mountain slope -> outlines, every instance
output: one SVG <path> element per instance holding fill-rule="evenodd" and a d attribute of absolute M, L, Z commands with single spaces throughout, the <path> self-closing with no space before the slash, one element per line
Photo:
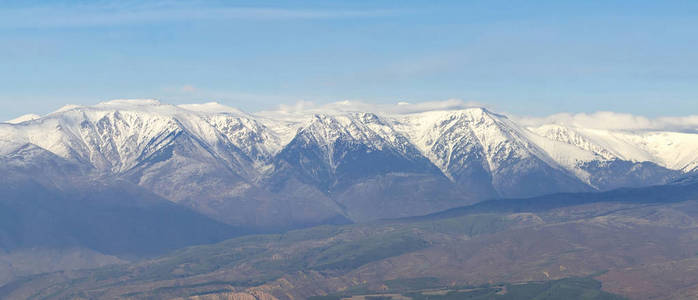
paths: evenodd
<path fill-rule="evenodd" d="M 640 186 L 667 182 L 695 168 L 695 154 L 690 151 L 698 150 L 698 140 L 691 142 L 695 137 L 690 134 L 668 133 L 673 139 L 661 140 L 654 138 L 657 132 L 614 132 L 603 130 L 573 128 L 552 124 L 529 129 L 548 139 L 565 143 L 589 152 L 593 155 L 586 159 L 580 159 L 568 164 L 570 168 L 579 170 L 587 183 L 600 190 L 605 190 L 625 186 Z M 660 152 L 656 150 L 651 151 L 647 149 L 659 149 L 668 146 L 674 149 L 668 149 L 661 155 L 655 155 L 649 152 Z"/>
<path fill-rule="evenodd" d="M 85 169 L 36 146 L 28 145 L 1 160 L 0 171 L 5 175 L 0 178 L 0 215 L 0 250 L 13 251 L 31 248 L 67 248 L 74 247 L 85 248 L 107 254 L 134 256 L 156 254 L 184 246 L 211 242 L 251 232 L 247 229 L 228 226 L 166 200 L 142 188 L 122 180 L 97 180 L 81 175 Z M 46 161 L 52 161 L 53 167 L 45 172 Z"/>
<path fill-rule="evenodd" d="M 374 114 L 364 113 L 356 113 L 339 116 L 315 115 L 309 123 L 300 129 L 294 138 L 274 159 L 274 172 L 270 174 L 268 182 L 272 189 L 288 191 L 300 185 L 311 187 L 335 200 L 349 217 L 355 220 L 363 220 L 399 216 L 414 215 L 421 211 L 434 211 L 460 203 L 466 203 L 473 200 L 459 195 L 456 187 L 400 133 L 396 132 L 389 123 Z"/>
<path fill-rule="evenodd" d="M 499 195 L 506 197 L 528 196 L 565 191 L 583 191 L 589 188 L 566 170 L 557 165 L 554 160 L 529 137 L 524 130 L 503 116 L 495 114 L 481 108 L 474 108 L 461 111 L 449 112 L 431 112 L 410 116 L 404 119 L 403 130 L 410 132 L 413 139 L 423 152 L 457 183 L 473 190 L 480 190 L 482 195 L 491 197 Z"/>
<path fill-rule="evenodd" d="M 77 165 L 83 166 L 92 178 L 120 178 L 132 182 L 174 202 L 187 206 L 229 224 L 265 228 L 296 226 L 340 218 L 335 204 L 325 199 L 306 199 L 307 205 L 302 205 L 294 199 L 274 195 L 255 185 L 271 162 L 275 135 L 259 123 L 243 113 L 232 111 L 209 113 L 211 104 L 186 109 L 149 100 L 116 100 L 89 107 L 67 107 L 40 119 L 16 125 L 0 124 L 0 140 L 5 141 L 3 151 L 9 153 L 24 144 L 31 143 Z M 45 168 L 52 168 L 47 160 Z"/>

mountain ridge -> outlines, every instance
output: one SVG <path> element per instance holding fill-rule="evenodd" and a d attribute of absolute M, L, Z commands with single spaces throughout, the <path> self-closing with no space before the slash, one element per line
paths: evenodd
<path fill-rule="evenodd" d="M 602 191 L 627 186 L 644 186 L 665 183 L 693 172 L 698 164 L 698 134 L 654 131 L 617 131 L 580 128 L 555 124 L 524 126 L 512 119 L 484 108 L 471 108 L 398 114 L 361 111 L 317 111 L 279 114 L 251 114 L 216 103 L 173 105 L 147 100 L 113 100 L 90 106 L 66 106 L 50 114 L 16 123 L 0 123 L 0 156 L 6 157 L 23 145 L 31 144 L 78 165 L 91 176 L 123 178 L 171 201 L 185 205 L 231 225 L 280 226 L 313 222 L 318 219 L 332 219 L 342 215 L 356 221 L 419 215 L 494 198 L 517 198 L 564 192 Z M 21 165 L 21 158 L 12 163 Z"/>

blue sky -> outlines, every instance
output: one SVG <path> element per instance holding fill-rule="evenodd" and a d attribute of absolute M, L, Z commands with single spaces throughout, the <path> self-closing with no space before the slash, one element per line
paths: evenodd
<path fill-rule="evenodd" d="M 484 103 L 498 111 L 522 115 L 541 116 L 559 112 L 617 111 L 648 116 L 678 116 L 698 113 L 698 1 L 337 1 L 147 1 L 0 1 L 0 121 L 28 113 L 48 113 L 65 104 L 90 104 L 114 98 L 156 98 L 173 104 L 214 101 L 253 112 L 303 100 L 320 104 L 350 99 L 379 104 L 459 99 Z"/>

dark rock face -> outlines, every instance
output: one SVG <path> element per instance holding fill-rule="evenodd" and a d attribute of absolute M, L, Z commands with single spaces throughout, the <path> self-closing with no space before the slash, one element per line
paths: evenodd
<path fill-rule="evenodd" d="M 593 161 L 583 165 L 581 168 L 593 175 L 590 184 L 600 190 L 608 190 L 621 187 L 637 187 L 667 183 L 681 176 L 681 172 L 667 169 L 650 162 L 634 162 L 619 160 L 613 160 L 606 162 Z"/>
<path fill-rule="evenodd" d="M 583 183 L 578 179 L 563 171 L 555 169 L 544 163 L 540 159 L 533 157 L 517 161 L 513 161 L 495 172 L 494 186 L 499 192 L 501 196 L 506 198 L 529 197 L 547 194 L 565 192 L 577 192 L 590 191 L 593 189 Z"/>

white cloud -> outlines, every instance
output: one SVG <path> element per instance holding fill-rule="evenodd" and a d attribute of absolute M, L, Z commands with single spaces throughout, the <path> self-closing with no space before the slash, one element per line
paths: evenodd
<path fill-rule="evenodd" d="M 486 107 L 486 105 L 471 101 L 465 101 L 458 99 L 450 99 L 442 101 L 432 101 L 412 103 L 402 101 L 392 104 L 375 104 L 352 100 L 348 100 L 319 105 L 311 101 L 299 101 L 294 104 L 290 105 L 283 104 L 279 105 L 277 110 L 264 111 L 258 114 L 267 115 L 276 113 L 283 114 L 301 114 L 324 113 L 351 112 L 370 112 L 388 114 L 406 114 L 442 110 L 455 110 L 476 107 Z"/>
<path fill-rule="evenodd" d="M 521 124 L 525 126 L 538 126 L 546 124 L 556 124 L 584 128 L 620 130 L 661 130 L 684 131 L 698 131 L 698 115 L 692 115 L 680 117 L 663 117 L 651 118 L 624 113 L 602 111 L 589 114 L 585 113 L 579 113 L 575 114 L 567 113 L 560 113 L 545 117 L 536 118 L 530 117 L 516 117 L 515 119 Z"/>
<path fill-rule="evenodd" d="M 236 108 L 230 107 L 217 102 L 207 102 L 209 103 L 191 104 L 183 104 L 177 105 L 178 107 L 189 110 L 194 111 L 212 113 L 229 113 L 241 115 L 247 115 L 246 113 Z"/>
<path fill-rule="evenodd" d="M 698 132 L 698 115 L 692 115 L 680 117 L 664 117 L 650 118 L 633 114 L 603 111 L 592 113 L 560 113 L 544 117 L 532 117 L 507 115 L 521 125 L 534 127 L 549 124 L 555 124 L 583 128 L 618 130 L 659 130 L 693 132 Z M 495 111 L 488 105 L 476 102 L 452 99 L 441 101 L 432 101 L 411 103 L 402 101 L 391 104 L 375 104 L 358 101 L 349 100 L 319 105 L 310 101 L 299 101 L 291 105 L 282 104 L 275 110 L 263 111 L 256 114 L 261 116 L 274 117 L 281 117 L 286 116 L 290 117 L 318 113 L 365 112 L 371 112 L 383 114 L 405 114 L 435 111 L 456 110 L 475 107 L 483 107 Z"/>

